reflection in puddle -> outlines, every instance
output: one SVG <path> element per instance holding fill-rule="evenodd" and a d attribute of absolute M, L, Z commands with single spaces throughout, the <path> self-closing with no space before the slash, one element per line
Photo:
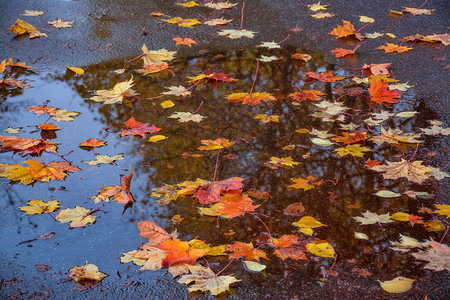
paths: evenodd
<path fill-rule="evenodd" d="M 132 209 L 120 218 L 123 207 L 115 202 L 107 204 L 94 226 L 70 231 L 70 237 L 80 240 L 81 253 L 69 249 L 64 238 L 48 255 L 67 252 L 74 256 L 70 259 L 56 258 L 54 263 L 63 270 L 80 264 L 79 259 L 102 260 L 102 256 L 87 249 L 100 247 L 107 257 L 115 263 L 101 270 L 110 273 L 136 269 L 117 262 L 117 253 L 134 250 L 141 246 L 134 221 L 153 220 L 170 233 L 176 229 L 180 240 L 200 239 L 213 246 L 243 242 L 259 246 L 270 241 L 268 230 L 275 239 L 285 235 L 298 235 L 300 240 L 310 242 L 317 240 L 330 243 L 336 251 L 338 259 L 314 257 L 307 252 L 309 260 L 282 260 L 272 254 L 270 245 L 261 246 L 271 260 L 260 259 L 266 266 L 266 278 L 247 271 L 237 262 L 230 264 L 228 272 L 245 281 L 251 276 L 251 282 L 280 281 L 288 274 L 312 281 L 319 280 L 332 268 L 339 273 L 383 274 L 416 276 L 420 270 L 411 263 L 411 256 L 390 249 L 390 241 L 399 241 L 399 233 L 421 240 L 440 237 L 441 233 L 429 232 L 419 223 L 412 227 L 407 221 L 387 224 L 360 225 L 353 218 L 367 211 L 382 214 L 400 212 L 422 216 L 426 222 L 433 217 L 421 212 L 421 207 L 433 207 L 431 199 L 420 198 L 416 199 L 403 195 L 393 198 L 383 198 L 373 194 L 380 189 L 400 193 L 410 190 L 432 194 L 434 188 L 431 184 L 419 185 L 404 180 L 388 181 L 365 166 L 366 160 L 391 161 L 396 157 L 410 159 L 417 145 L 398 142 L 377 145 L 368 139 L 380 133 L 380 126 L 367 126 L 369 113 L 412 111 L 419 110 L 420 117 L 390 117 L 382 123 L 384 128 L 401 128 L 405 133 L 426 127 L 432 114 L 414 106 L 413 91 L 405 92 L 396 106 L 372 105 L 367 97 L 367 85 L 357 85 L 348 72 L 327 64 L 318 53 L 310 53 L 312 59 L 305 63 L 290 56 L 304 51 L 287 47 L 279 50 L 254 49 L 212 53 L 206 51 L 197 57 L 178 57 L 171 63 L 173 75 L 168 72 L 145 76 L 138 72 L 141 60 L 128 64 L 125 74 L 114 74 L 114 70 L 123 67 L 120 61 L 88 67 L 82 77 L 70 74 L 26 75 L 34 87 L 28 90 L 3 91 L 2 119 L 6 126 L 23 126 L 27 132 L 32 131 L 28 126 L 44 123 L 45 118 L 25 111 L 29 105 L 41 105 L 48 99 L 51 106 L 82 113 L 72 122 L 59 122 L 55 142 L 60 143 L 58 153 L 74 152 L 66 158 L 84 171 L 70 176 L 65 182 L 38 183 L 33 186 L 8 185 L 3 179 L 5 190 L 3 196 L 11 201 L 1 207 L 19 222 L 7 225 L 13 233 L 7 240 L 12 245 L 28 238 L 21 233 L 30 221 L 38 230 L 24 230 L 31 236 L 43 228 L 53 231 L 58 227 L 62 236 L 67 234 L 63 226 L 41 216 L 23 217 L 15 208 L 31 199 L 60 200 L 62 208 L 78 206 L 97 208 L 91 199 L 103 186 L 120 185 L 119 174 L 128 174 L 129 165 L 135 174 L 130 189 L 136 201 Z M 228 219 L 201 215 L 197 209 L 202 206 L 191 195 L 162 200 L 151 196 L 157 188 L 198 179 L 222 181 L 232 177 L 242 177 L 244 191 L 262 191 L 268 193 L 268 199 L 253 197 L 253 205 L 259 205 L 254 214 Z M 220 83 L 216 86 L 199 85 L 191 89 L 191 94 L 184 97 L 169 95 L 152 100 L 128 98 L 121 104 L 105 105 L 88 100 L 99 90 L 111 89 L 117 83 L 133 79 L 133 88 L 141 98 L 153 98 L 167 92 L 170 86 L 189 86 L 188 77 L 196 76 L 208 70 L 228 74 L 237 81 Z M 131 135 L 120 137 L 121 128 L 132 116 L 138 121 L 162 128 L 158 133 L 168 138 L 156 142 Z M 112 156 L 122 154 L 125 159 L 116 161 L 116 165 L 89 166 L 82 162 L 95 159 L 94 151 L 85 151 L 78 148 L 79 143 L 93 137 L 107 141 L 107 145 L 96 149 L 96 153 Z M 332 139 L 343 133 L 366 132 L 366 136 L 354 144 L 369 149 L 364 153 L 341 156 L 334 150 L 346 144 Z M 253 93 L 271 93 L 276 100 L 253 106 L 228 102 L 226 96 L 235 93 L 249 93 L 254 83 Z M 301 233 L 293 224 L 303 216 L 311 216 L 327 226 L 314 228 L 312 237 Z M 198 150 L 204 140 L 215 140 L 219 138 L 237 142 L 219 152 Z M 332 83 L 307 80 L 304 74 L 310 72 L 330 72 L 346 79 Z M 295 101 L 291 95 L 301 89 L 322 91 L 321 101 Z M 183 122 L 171 117 L 175 112 L 194 113 L 204 117 L 200 122 Z M 304 210 L 295 216 L 285 214 L 284 210 L 290 205 L 300 201 Z M 222 256 L 208 259 L 217 271 L 229 262 Z M 348 109 L 330 108 L 324 113 L 321 104 L 337 100 Z M 4 163 L 19 163 L 19 158 L 3 154 Z M 274 61 L 256 63 L 262 55 L 279 57 Z M 305 179 L 301 188 L 288 187 L 296 182 L 292 179 Z M 21 263 L 40 262 L 32 253 Z M 41 158 L 47 162 L 58 158 L 45 153 Z M 170 99 L 175 105 L 166 109 L 160 105 Z M 355 231 L 367 235 L 365 239 L 355 239 Z M 425 146 L 434 141 L 427 137 Z M 106 239 L 96 239 L 106 232 Z M 289 164 L 290 158 L 299 164 Z M 180 222 L 173 222 L 174 215 Z"/>

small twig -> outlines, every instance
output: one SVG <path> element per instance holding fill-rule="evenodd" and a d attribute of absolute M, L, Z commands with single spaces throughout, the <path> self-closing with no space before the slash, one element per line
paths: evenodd
<path fill-rule="evenodd" d="M 205 101 L 202 101 L 197 109 L 198 110 L 196 110 L 193 112 L 191 113 L 193 114 L 197 113 L 200 109 L 202 105 L 204 102 Z"/>
<path fill-rule="evenodd" d="M 417 143 L 417 145 L 415 151 L 412 156 L 408 161 L 408 163 L 414 158 L 416 154 L 420 143 Z"/>
<path fill-rule="evenodd" d="M 249 94 L 250 96 L 250 98 L 252 98 L 252 94 L 253 90 L 256 80 L 259 68 L 259 60 L 260 59 L 256 58 L 257 62 L 257 64 L 254 80 Z"/>
<path fill-rule="evenodd" d="M 428 1 L 429 0 L 425 0 L 425 1 L 422 5 L 418 7 L 418 9 L 422 8 Z"/>
<path fill-rule="evenodd" d="M 244 15 L 245 1 L 244 1 L 242 6 L 241 15 L 241 22 L 240 26 L 238 30 L 241 30 L 243 26 Z"/>
<path fill-rule="evenodd" d="M 278 45 L 284 42 L 288 39 L 289 39 L 290 35 L 289 33 L 286 38 L 281 41 L 275 44 L 279 44 Z"/>
<path fill-rule="evenodd" d="M 377 222 L 381 228 L 383 232 L 384 230 L 385 232 L 385 230 L 380 222 L 377 220 Z"/>

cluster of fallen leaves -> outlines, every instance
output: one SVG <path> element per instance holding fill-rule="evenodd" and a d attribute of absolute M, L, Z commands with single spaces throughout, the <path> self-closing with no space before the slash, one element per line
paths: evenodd
<path fill-rule="evenodd" d="M 414 158 L 428 136 L 450 135 L 450 129 L 444 128 L 439 121 L 432 121 L 429 128 L 421 128 L 421 132 L 406 132 L 401 128 L 388 127 L 386 123 L 395 118 L 409 119 L 417 117 L 417 111 L 395 111 L 395 106 L 404 100 L 403 93 L 411 86 L 399 83 L 390 76 L 389 63 L 362 65 L 364 76 L 343 76 L 334 72 L 304 72 L 303 78 L 304 85 L 286 95 L 277 95 L 267 92 L 239 91 L 222 96 L 229 103 L 263 107 L 277 101 L 288 101 L 308 111 L 310 116 L 323 124 L 335 124 L 339 130 L 320 130 L 313 128 L 300 128 L 295 131 L 309 138 L 309 148 L 327 151 L 338 158 L 353 157 L 353 163 L 370 171 L 373 175 L 388 181 L 403 181 L 404 190 L 376 190 L 373 194 L 384 199 L 404 197 L 417 198 L 431 196 L 426 193 L 408 189 L 411 183 L 422 184 L 428 181 L 439 180 L 449 176 L 445 171 Z M 268 233 L 269 237 L 255 247 L 251 241 L 237 241 L 233 244 L 211 245 L 199 239 L 185 241 L 148 220 L 137 223 L 139 235 L 149 240 L 137 249 L 122 254 L 121 263 L 132 262 L 143 270 L 155 271 L 164 268 L 181 282 L 189 286 L 189 291 L 208 291 L 215 295 L 226 292 L 232 284 L 240 280 L 231 275 L 220 275 L 226 268 L 215 271 L 203 262 L 216 257 L 227 257 L 231 262 L 242 259 L 245 266 L 250 271 L 263 272 L 266 267 L 260 259 L 307 260 L 312 256 L 335 259 L 337 242 L 320 239 L 320 228 L 327 226 L 312 216 L 305 216 L 305 209 L 301 203 L 291 203 L 283 213 L 299 220 L 290 223 L 299 234 Z M 262 191 L 248 190 L 243 183 L 246 179 L 239 176 L 217 181 L 214 175 L 213 180 L 198 179 L 154 188 L 151 196 L 162 206 L 176 200 L 193 199 L 201 216 L 227 220 L 238 218 L 258 218 L 258 209 L 270 196 Z M 40 161 L 29 159 L 20 164 L 0 164 L 0 176 L 27 185 L 37 181 L 64 180 L 68 173 L 82 170 L 66 161 L 43 163 L 40 156 L 44 152 L 56 154 L 57 144 L 43 139 L 8 136 L 0 136 L 1 150 L 27 155 L 38 156 Z M 94 214 L 110 199 L 124 205 L 124 211 L 135 203 L 129 188 L 134 174 L 130 167 L 130 176 L 120 175 L 120 185 L 101 187 L 92 199 L 102 205 L 94 210 L 80 207 L 60 209 L 60 201 L 30 200 L 27 206 L 18 207 L 28 215 L 46 213 L 55 214 L 55 219 L 61 223 L 70 222 L 70 228 L 84 227 L 97 221 Z M 429 232 L 443 231 L 446 227 L 436 215 L 450 217 L 449 205 L 437 205 L 435 210 L 425 208 L 417 215 L 402 211 L 380 214 L 368 211 L 352 218 L 361 225 L 380 226 L 381 230 L 389 230 L 388 223 L 409 222 L 411 226 L 423 226 Z M 424 268 L 436 271 L 449 270 L 450 247 L 432 240 L 420 241 L 400 233 L 400 241 L 390 241 L 392 250 L 411 254 L 414 258 L 426 262 Z M 237 81 L 229 75 L 209 69 L 187 78 L 190 87 L 171 86 L 155 97 L 187 97 L 198 86 L 206 85 L 212 87 Z M 98 91 L 89 99 L 104 106 L 142 100 L 133 88 L 134 82 L 133 77 Z M 142 67 L 136 70 L 144 76 L 172 72 L 171 63 L 177 52 L 164 49 L 149 50 L 145 44 L 141 48 Z M 120 133 L 120 138 L 131 135 L 143 138 L 159 132 L 161 128 L 141 122 L 132 117 L 125 121 Z M 309 190 L 319 189 L 332 180 L 299 175 L 286 184 L 287 188 L 307 195 Z M 30 107 L 27 111 L 47 116 L 55 121 L 72 121 L 79 113 L 44 105 Z M 362 41 L 366 38 L 376 38 L 377 33 L 362 35 L 351 22 L 344 20 L 342 24 L 331 30 L 330 35 Z M 90 264 L 70 269 L 69 275 L 78 282 L 89 280 L 101 281 L 106 275 Z M 306 154 L 304 161 L 289 156 L 277 157 L 273 156 L 263 165 L 271 170 L 291 168 L 297 171 L 299 166 L 308 162 Z M 201 140 L 197 149 L 200 153 L 213 150 L 217 155 L 238 142 L 219 137 L 214 140 Z M 397 293 L 409 290 L 415 280 L 403 277 L 398 277 L 390 281 L 380 282 L 385 291 Z M 333 101 L 324 99 L 327 94 L 317 89 L 326 84 L 336 83 L 352 88 L 359 87 L 356 94 L 350 89 Z M 16 34 L 29 34 L 30 38 L 46 36 L 32 25 L 19 19 L 9 29 Z M 345 105 L 340 99 L 349 96 L 362 96 L 370 106 L 370 113 L 366 114 Z M 405 36 L 404 41 L 442 42 L 445 46 L 449 43 L 447 34 Z M 387 144 L 403 151 L 399 157 L 382 161 L 375 160 L 376 152 Z M 112 164 L 125 158 L 120 154 L 112 156 L 98 154 L 94 151 L 96 159 L 84 162 L 89 165 Z M 201 122 L 205 117 L 195 112 L 175 112 L 169 117 L 182 122 Z M 10 57 L 0 64 L 0 71 L 11 74 L 14 68 L 33 68 Z M 218 35 L 234 39 L 244 37 L 253 38 L 255 32 L 242 29 L 234 30 L 221 30 Z M 183 27 L 193 27 L 202 23 L 196 19 L 183 19 L 179 17 L 167 17 L 163 22 Z M 332 18 L 335 14 L 324 13 L 329 7 L 319 3 L 308 5 L 315 19 Z M 280 116 L 257 113 L 253 118 L 264 124 L 280 122 Z M 107 142 L 92 138 L 78 144 L 82 148 L 94 149 L 104 146 Z M 389 43 L 379 47 L 388 53 L 409 51 L 413 48 Z M 10 77 L 2 79 L 0 86 L 28 88 L 26 84 Z M 354 54 L 363 44 L 357 44 L 352 50 L 339 48 L 332 51 L 339 58 Z M 402 12 L 390 12 L 399 15 L 403 13 L 432 15 L 432 10 L 404 8 Z M 207 3 L 202 6 L 218 9 L 232 9 L 238 3 Z M 173 39 L 177 45 L 191 46 L 198 43 L 190 38 L 177 36 Z M 203 23 L 212 26 L 224 26 L 232 20 L 209 19 Z M 52 124 L 44 123 L 35 126 L 42 131 L 55 131 L 61 129 Z M 304 63 L 312 59 L 309 54 L 297 53 L 291 57 Z M 282 48 L 278 42 L 264 42 L 260 47 L 271 49 Z M 71 27 L 71 22 L 56 21 L 49 24 L 56 27 Z M 257 62 L 269 63 L 282 58 L 261 56 Z M 154 134 L 148 141 L 157 143 L 168 137 Z M 354 238 L 361 240 L 369 239 L 368 234 L 357 231 Z M 194 1 L 177 4 L 188 8 L 201 5 Z M 164 109 L 175 105 L 170 99 L 160 104 Z M 362 15 L 360 22 L 372 23 L 377 21 Z M 84 70 L 66 66 L 81 76 Z M 40 16 L 42 12 L 30 11 L 27 16 Z M 284 150 L 296 149 L 296 145 L 285 145 Z M 126 68 L 117 70 L 117 75 L 126 72 Z M 164 13 L 151 13 L 155 17 L 162 17 Z M 8 133 L 15 134 L 13 128 Z M 183 220 L 179 215 L 178 222 Z"/>

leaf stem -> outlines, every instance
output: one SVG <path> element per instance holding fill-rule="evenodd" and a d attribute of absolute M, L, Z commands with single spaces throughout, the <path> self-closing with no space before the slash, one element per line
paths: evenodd
<path fill-rule="evenodd" d="M 288 39 L 289 39 L 290 35 L 291 34 L 288 34 L 285 39 L 284 39 L 281 41 L 275 44 L 279 44 L 278 45 L 284 42 Z"/>
<path fill-rule="evenodd" d="M 244 15 L 245 1 L 244 1 L 242 6 L 241 15 L 241 21 L 240 26 L 238 30 L 241 30 L 243 26 Z"/>
<path fill-rule="evenodd" d="M 414 158 L 416 154 L 420 143 L 417 143 L 417 145 L 415 151 L 412 156 L 408 161 L 408 163 Z"/>
<path fill-rule="evenodd" d="M 257 64 L 255 74 L 254 81 L 253 81 L 251 89 L 249 95 L 252 100 L 252 94 L 254 86 L 256 81 L 259 68 L 259 60 L 257 57 L 256 61 L 257 59 Z"/>

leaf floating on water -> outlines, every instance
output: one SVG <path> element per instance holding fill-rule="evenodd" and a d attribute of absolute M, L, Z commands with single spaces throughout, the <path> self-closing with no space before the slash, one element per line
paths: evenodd
<path fill-rule="evenodd" d="M 69 276 L 77 282 L 90 281 L 101 281 L 104 277 L 108 276 L 108 275 L 100 271 L 99 271 L 98 267 L 92 264 L 90 264 L 86 263 L 85 265 L 81 266 L 76 266 L 70 269 L 68 273 L 69 273 Z"/>
<path fill-rule="evenodd" d="M 28 201 L 27 206 L 20 206 L 19 209 L 26 212 L 25 215 L 37 214 L 46 213 L 52 212 L 60 208 L 60 204 L 57 200 L 53 200 L 46 202 L 39 200 L 32 200 Z"/>
<path fill-rule="evenodd" d="M 77 206 L 74 209 L 68 208 L 61 210 L 55 219 L 63 223 L 70 222 L 70 228 L 83 227 L 89 224 L 93 224 L 96 220 L 96 217 L 90 214 L 91 213 L 90 209 L 87 209 L 83 207 Z"/>
<path fill-rule="evenodd" d="M 332 245 L 327 242 L 314 242 L 306 245 L 306 249 L 313 254 L 317 256 L 324 257 L 334 258 L 335 256 L 335 251 Z"/>
<path fill-rule="evenodd" d="M 378 214 L 370 212 L 371 211 L 367 211 L 363 213 L 362 212 L 363 217 L 351 217 L 362 224 L 360 225 L 368 225 L 378 223 L 392 223 L 393 221 L 390 217 L 389 213 L 385 214 L 378 215 Z"/>
<path fill-rule="evenodd" d="M 390 293 L 402 293 L 407 291 L 411 289 L 412 285 L 415 280 L 400 276 L 388 281 L 383 281 L 385 282 L 379 281 L 379 282 L 383 290 L 384 290 Z"/>
<path fill-rule="evenodd" d="M 385 198 L 396 198 L 401 196 L 401 194 L 397 193 L 387 190 L 381 190 L 374 193 L 374 195 Z"/>
<path fill-rule="evenodd" d="M 243 261 L 244 264 L 247 269 L 254 272 L 262 272 L 265 268 L 266 270 L 266 265 L 264 265 L 258 262 L 253 261 L 249 261 L 245 260 L 247 261 Z"/>

